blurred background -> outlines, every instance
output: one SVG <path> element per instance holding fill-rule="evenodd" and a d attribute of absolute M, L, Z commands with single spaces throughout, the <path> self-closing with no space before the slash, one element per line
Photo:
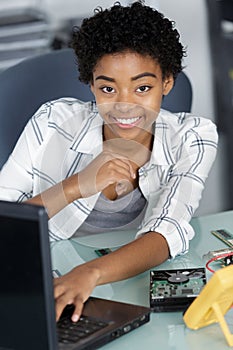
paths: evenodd
<path fill-rule="evenodd" d="M 187 56 L 184 62 L 185 68 L 184 70 L 192 83 L 193 91 L 192 113 L 209 118 L 217 124 L 220 138 L 218 155 L 215 163 L 208 178 L 201 203 L 195 215 L 204 215 L 233 208 L 233 0 L 146 0 L 145 3 L 161 11 L 165 16 L 174 21 L 181 35 L 181 41 L 187 48 Z M 0 0 L 0 72 L 28 57 L 53 50 L 58 50 L 69 45 L 72 27 L 80 24 L 83 18 L 92 15 L 96 6 L 109 7 L 115 2 L 110 0 L 12 0 Z M 134 1 L 121 0 L 121 4 L 126 5 Z"/>

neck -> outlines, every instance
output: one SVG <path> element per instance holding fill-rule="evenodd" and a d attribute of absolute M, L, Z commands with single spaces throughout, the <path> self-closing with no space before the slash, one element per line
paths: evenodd
<path fill-rule="evenodd" d="M 151 149 L 152 151 L 154 137 L 152 133 L 146 131 L 136 139 L 128 139 L 122 138 L 112 134 L 110 129 L 105 124 L 104 129 L 104 149 L 109 151 L 120 155 L 129 159 L 139 167 L 146 163 L 150 159 Z"/>

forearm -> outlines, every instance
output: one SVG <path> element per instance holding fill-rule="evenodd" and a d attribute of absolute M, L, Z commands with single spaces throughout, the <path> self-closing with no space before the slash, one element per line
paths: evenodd
<path fill-rule="evenodd" d="M 41 205 L 47 208 L 49 219 L 56 214 L 65 207 L 72 202 L 77 199 L 81 197 L 78 182 L 78 176 L 79 175 L 75 174 L 52 187 L 38 195 L 28 200 L 27 199 L 27 203 Z"/>
<path fill-rule="evenodd" d="M 121 280 L 129 278 L 145 271 L 165 261 L 169 256 L 169 249 L 165 238 L 159 234 L 151 232 L 133 241 L 108 255 L 96 259 L 78 266 L 63 276 L 54 280 L 54 285 L 55 289 L 54 294 L 56 301 L 56 310 L 57 318 L 58 320 L 66 304 L 75 303 L 75 308 L 72 319 L 75 323 L 78 320 L 82 312 L 84 302 L 87 300 L 96 286 Z"/>
<path fill-rule="evenodd" d="M 53 186 L 47 190 L 27 201 L 29 203 L 41 205 L 46 207 L 50 218 L 56 214 L 66 206 L 77 199 L 89 197 L 105 189 L 110 185 L 115 184 L 123 180 L 129 181 L 135 178 L 135 174 L 129 161 L 125 159 L 119 159 L 107 152 L 102 152 L 99 156 L 92 161 L 87 167 L 78 173 L 71 176 L 65 179 L 61 182 Z"/>
<path fill-rule="evenodd" d="M 169 249 L 166 240 L 162 235 L 152 232 L 151 232 L 133 241 L 110 254 L 94 260 L 88 263 L 87 266 L 94 269 L 98 276 L 98 284 L 103 284 L 125 279 L 134 276 L 162 263 L 169 258 Z"/>

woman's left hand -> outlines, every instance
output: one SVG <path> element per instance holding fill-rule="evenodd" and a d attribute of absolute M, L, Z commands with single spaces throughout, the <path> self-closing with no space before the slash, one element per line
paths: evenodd
<path fill-rule="evenodd" d="M 86 300 L 88 299 L 98 282 L 99 277 L 99 273 L 97 268 L 91 267 L 87 264 L 83 264 L 73 269 L 68 273 L 61 277 L 54 279 L 54 293 L 56 304 L 56 320 L 58 321 L 60 317 L 63 310 L 67 304 L 73 304 L 75 307 L 72 317 L 72 322 L 77 322 L 82 313 L 83 306 Z"/>

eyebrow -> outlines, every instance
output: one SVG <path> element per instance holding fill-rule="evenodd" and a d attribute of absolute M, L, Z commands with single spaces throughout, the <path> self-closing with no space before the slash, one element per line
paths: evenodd
<path fill-rule="evenodd" d="M 98 76 L 94 79 L 97 80 L 105 80 L 111 82 L 115 82 L 115 79 L 112 78 L 104 75 L 99 75 L 101 76 Z"/>
<path fill-rule="evenodd" d="M 147 72 L 143 72 L 145 73 L 142 73 L 138 75 L 135 75 L 137 76 L 131 78 L 132 81 L 134 81 L 141 78 L 146 77 L 150 76 L 149 77 L 157 78 L 157 76 L 153 73 Z"/>
<path fill-rule="evenodd" d="M 156 78 L 158 77 L 154 74 L 149 72 L 146 72 L 139 74 L 131 78 L 132 82 L 133 81 L 140 79 L 144 77 L 149 77 L 147 76 L 151 77 Z M 104 75 L 100 75 L 95 78 L 95 80 L 105 80 L 111 82 L 115 82 L 115 79 Z"/>

